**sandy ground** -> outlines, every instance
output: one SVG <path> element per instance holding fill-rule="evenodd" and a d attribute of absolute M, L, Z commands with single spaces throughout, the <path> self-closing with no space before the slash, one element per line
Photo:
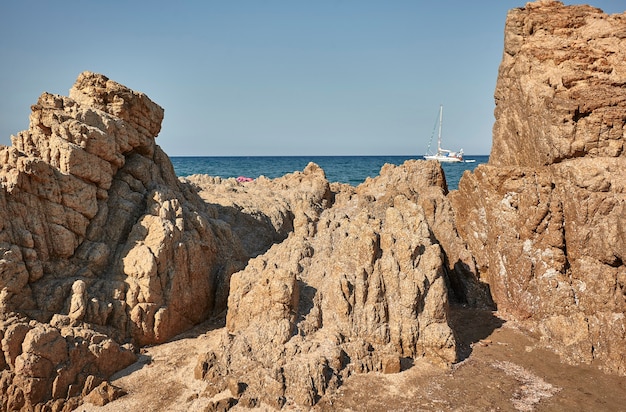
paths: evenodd
<path fill-rule="evenodd" d="M 561 363 L 557 355 L 540 347 L 537 342 L 513 326 L 502 321 L 494 313 L 454 307 L 452 312 L 454 329 L 461 344 L 463 360 L 450 369 L 443 369 L 420 359 L 400 373 L 387 375 L 372 373 L 351 376 L 337 392 L 322 399 L 314 409 L 320 412 L 337 411 L 626 411 L 626 377 L 607 375 L 596 369 L 586 366 L 572 366 Z M 139 362 L 113 376 L 112 383 L 126 390 L 127 395 L 103 407 L 98 407 L 87 403 L 78 408 L 79 412 L 112 411 L 203 411 L 211 400 L 203 394 L 206 384 L 193 378 L 193 371 L 199 354 L 215 340 L 222 324 L 206 323 L 168 343 L 143 349 Z M 235 405 L 233 411 L 250 410 Z M 230 396 L 227 390 L 215 398 Z M 283 410 L 299 410 L 288 405 Z M 272 410 L 262 405 L 258 410 Z"/>

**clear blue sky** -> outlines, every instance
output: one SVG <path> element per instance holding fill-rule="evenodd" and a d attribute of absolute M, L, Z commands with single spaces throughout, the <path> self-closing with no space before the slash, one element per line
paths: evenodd
<path fill-rule="evenodd" d="M 468 154 L 488 154 L 491 146 L 495 84 L 502 53 L 504 23 L 508 9 L 524 6 L 525 1 L 499 0 L 480 1 L 360 0 L 81 1 L 2 1 L 0 8 L 0 144 L 10 144 L 9 136 L 27 128 L 30 107 L 44 91 L 66 95 L 80 72 L 87 70 L 100 73 L 131 88 L 143 92 L 165 109 L 165 119 L 157 142 L 170 156 L 189 155 L 416 155 L 424 153 L 433 130 L 440 103 L 444 105 L 444 146 L 453 149 L 463 148 Z M 624 0 L 590 0 L 590 4 L 612 14 L 626 10 Z"/>

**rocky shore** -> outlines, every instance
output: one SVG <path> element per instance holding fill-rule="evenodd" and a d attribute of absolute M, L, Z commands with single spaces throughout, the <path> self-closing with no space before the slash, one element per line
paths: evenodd
<path fill-rule="evenodd" d="M 276 178 L 244 182 L 201 175 L 178 179 L 167 156 L 155 142 L 165 111 L 146 96 L 96 73 L 82 72 L 67 97 L 43 93 L 32 109 L 29 129 L 12 136 L 12 146 L 0 150 L 0 411 L 132 410 L 221 410 L 249 408 L 307 410 L 402 408 L 471 410 L 488 406 L 514 410 L 532 410 L 560 392 L 570 394 L 554 406 L 584 407 L 585 398 L 549 373 L 528 352 L 538 354 L 564 371 L 585 371 L 612 392 L 592 399 L 610 410 L 626 395 L 626 225 L 626 152 L 626 14 L 608 16 L 596 8 L 543 0 L 510 11 L 506 23 L 504 52 L 497 83 L 493 145 L 489 163 L 463 175 L 458 190 L 449 192 L 439 163 L 414 160 L 399 166 L 387 165 L 358 187 L 328 182 L 322 169 L 311 162 L 304 170 Z M 505 402 L 488 405 L 465 393 L 475 404 L 459 405 L 425 380 L 437 379 L 452 392 L 459 390 L 451 376 L 464 376 L 464 385 L 482 391 L 476 382 L 491 382 L 479 373 L 495 373 L 520 385 L 507 385 Z M 422 387 L 390 404 L 383 399 L 409 382 Z M 364 396 L 384 379 L 393 382 L 368 397 Z M 166 389 L 154 384 L 155 378 L 167 382 Z"/>

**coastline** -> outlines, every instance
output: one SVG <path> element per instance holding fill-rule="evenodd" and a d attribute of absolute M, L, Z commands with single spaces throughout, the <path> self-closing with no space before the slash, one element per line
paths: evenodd
<path fill-rule="evenodd" d="M 329 182 L 335 182 L 344 183 L 356 186 L 364 182 L 366 178 L 376 177 L 384 164 L 392 164 L 398 166 L 408 160 L 423 160 L 422 156 L 417 155 L 403 156 L 399 155 L 379 156 L 368 155 L 364 156 L 327 156 L 175 156 L 169 157 L 179 178 L 197 174 L 204 174 L 215 177 L 228 178 L 236 178 L 240 176 L 255 178 L 262 176 L 272 179 L 281 177 L 289 173 L 303 170 L 310 161 L 322 167 Z M 474 170 L 478 165 L 486 163 L 489 159 L 489 155 L 478 155 L 474 156 L 466 155 L 467 159 L 475 160 L 475 162 L 456 164 L 442 164 L 448 185 L 449 191 L 457 188 L 459 180 L 465 170 Z"/>

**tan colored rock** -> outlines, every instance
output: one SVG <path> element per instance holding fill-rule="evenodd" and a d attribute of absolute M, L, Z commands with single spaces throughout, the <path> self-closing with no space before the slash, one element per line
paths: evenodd
<path fill-rule="evenodd" d="M 186 176 L 182 181 L 189 182 L 198 188 L 199 194 L 207 203 L 213 205 L 216 217 L 228 223 L 237 237 L 241 239 L 244 248 L 249 256 L 254 257 L 265 252 L 275 243 L 282 242 L 292 231 L 308 233 L 322 209 L 327 207 L 332 203 L 330 187 L 323 170 L 314 163 L 310 163 L 302 172 L 296 172 L 277 179 L 269 179 L 262 176 L 252 182 L 241 183 L 233 179 L 225 179 L 203 175 Z"/>
<path fill-rule="evenodd" d="M 143 94 L 133 91 L 99 74 L 85 72 L 79 76 L 68 97 L 44 93 L 32 107 L 29 129 L 12 137 L 13 147 L 0 147 L 0 288 L 0 319 L 7 319 L 2 325 L 3 377 L 13 395 L 0 398 L 4 405 L 14 404 L 25 409 L 79 396 L 89 374 L 103 380 L 135 360 L 135 355 L 119 344 L 140 345 L 164 341 L 225 309 L 229 274 L 242 268 L 247 257 L 227 224 L 218 220 L 190 185 L 179 181 L 168 158 L 155 143 L 164 111 Z M 60 361 L 55 353 L 62 346 L 67 359 Z M 11 313 L 20 314 L 14 322 Z"/>
<path fill-rule="evenodd" d="M 117 387 L 107 382 L 102 382 L 99 386 L 94 389 L 84 398 L 84 402 L 87 402 L 99 406 L 103 406 L 125 395 L 127 393 L 122 389 Z"/>
<path fill-rule="evenodd" d="M 87 309 L 87 303 L 85 295 L 85 289 L 86 287 L 85 282 L 81 280 L 76 280 L 72 286 L 72 294 L 70 302 L 70 308 L 68 316 L 73 322 L 81 321 L 84 317 L 86 313 Z"/>
<path fill-rule="evenodd" d="M 389 205 L 398 194 L 404 194 L 421 206 L 428 224 L 435 240 L 443 249 L 447 275 L 451 297 L 457 302 L 471 305 L 477 307 L 492 308 L 493 304 L 488 287 L 479 277 L 474 258 L 467 248 L 466 243 L 458 234 L 455 221 L 455 214 L 448 197 L 448 189 L 443 171 L 436 163 L 428 166 L 417 166 L 421 164 L 408 162 L 400 167 L 388 164 L 383 167 L 379 176 L 374 179 L 368 180 L 368 184 L 359 186 L 356 190 L 358 194 L 367 199 L 376 199 L 376 203 L 382 205 Z"/>
<path fill-rule="evenodd" d="M 408 162 L 400 168 L 384 167 L 379 178 L 370 180 L 356 189 L 334 185 L 335 192 L 329 197 L 327 181 L 318 166 L 309 165 L 305 170 L 273 181 L 263 180 L 242 184 L 231 181 L 193 179 L 204 195 L 220 193 L 227 184 L 235 190 L 229 199 L 234 204 L 245 204 L 253 195 L 258 209 L 272 210 L 262 200 L 262 194 L 269 193 L 272 204 L 284 205 L 293 216 L 294 231 L 283 241 L 250 261 L 245 269 L 231 277 L 225 333 L 221 342 L 199 361 L 195 375 L 211 382 L 223 381 L 225 373 L 247 386 L 246 395 L 276 407 L 289 403 L 311 407 L 327 392 L 338 388 L 343 378 L 351 374 L 372 371 L 399 371 L 400 358 L 428 357 L 445 365 L 456 360 L 456 346 L 453 334 L 447 323 L 448 293 L 443 251 L 440 245 L 433 242 L 428 220 L 419 202 L 420 193 L 429 191 L 431 185 L 445 185 L 441 169 L 435 162 Z M 407 185 L 387 189 L 390 181 L 403 179 L 399 175 L 416 177 Z M 439 186 L 438 194 L 444 201 L 443 188 Z M 214 195 L 212 203 L 219 201 L 219 195 Z M 432 180 L 425 176 L 440 176 Z M 312 194 L 308 188 L 318 188 Z"/>
<path fill-rule="evenodd" d="M 387 374 L 399 373 L 401 370 L 401 360 L 398 356 L 390 355 L 382 358 L 382 373 Z"/>
<path fill-rule="evenodd" d="M 2 351 L 3 351 L 6 364 L 14 367 L 16 358 L 22 353 L 22 342 L 24 341 L 26 334 L 30 331 L 31 327 L 27 323 L 19 321 L 15 319 L 11 319 L 3 325 Z"/>
<path fill-rule="evenodd" d="M 382 168 L 381 175 L 355 188 L 329 183 L 317 164 L 278 179 L 261 178 L 245 183 L 201 175 L 178 180 L 168 159 L 155 142 L 165 112 L 147 97 L 94 73 L 82 73 L 66 97 L 44 93 L 32 108 L 29 129 L 12 138 L 14 146 L 0 148 L 0 410 L 71 410 L 84 400 L 102 405 L 120 395 L 105 379 L 137 359 L 132 346 L 159 343 L 227 309 L 225 326 L 198 360 L 193 376 L 208 382 L 202 397 L 212 397 L 228 389 L 233 397 L 208 401 L 208 408 L 224 410 L 239 405 L 308 408 L 339 387 L 350 374 L 370 372 L 396 373 L 421 356 L 446 366 L 457 360 L 457 342 L 448 322 L 448 300 L 480 307 L 498 306 L 499 313 L 532 331 L 570 362 L 598 363 L 608 371 L 624 374 L 626 270 L 623 265 L 626 236 L 622 226 L 626 191 L 624 145 L 626 16 L 608 16 L 589 6 L 564 6 L 559 2 L 543 0 L 512 11 L 507 20 L 504 54 L 497 85 L 493 151 L 489 163 L 464 176 L 458 190 L 449 194 L 442 170 L 436 163 L 415 161 Z"/>
<path fill-rule="evenodd" d="M 498 76 L 493 147 L 489 163 L 462 177 L 458 192 L 449 195 L 455 208 L 457 228 L 475 258 L 481 279 L 488 283 L 499 312 L 537 332 L 547 344 L 572 363 L 592 363 L 614 373 L 626 374 L 626 363 L 622 349 L 626 344 L 626 291 L 624 257 L 626 234 L 623 227 L 626 199 L 626 160 L 624 156 L 626 92 L 623 86 L 626 82 L 626 14 L 608 16 L 590 6 L 563 6 L 560 2 L 542 1 L 509 12 L 505 32 L 505 51 Z"/>
<path fill-rule="evenodd" d="M 24 408 L 33 408 L 39 404 L 48 404 L 56 400 L 64 400 L 80 395 L 83 386 L 89 385 L 85 371 L 92 371 L 96 376 L 92 376 L 91 380 L 98 379 L 102 381 L 116 371 L 122 369 L 135 361 L 136 357 L 133 352 L 120 346 L 105 335 L 86 329 L 67 327 L 60 329 L 33 321 L 26 323 L 24 319 L 12 319 L 0 323 L 4 336 L 2 348 L 5 357 L 11 361 L 8 369 L 0 371 L 0 376 L 7 381 L 7 389 L 0 399 L 3 405 L 9 405 L 18 402 Z M 75 404 L 73 399 L 69 404 Z"/>
<path fill-rule="evenodd" d="M 154 142 L 164 111 L 144 95 L 128 89 L 100 75 L 86 72 L 80 75 L 68 98 L 44 93 L 33 108 L 30 129 L 13 137 L 13 147 L 5 149 L 7 163 L 3 167 L 6 185 L 6 212 L 12 216 L 3 259 L 5 278 L 0 286 L 6 288 L 5 309 L 27 311 L 45 322 L 54 314 L 67 312 L 73 322 L 81 321 L 111 328 L 122 339 L 134 338 L 140 344 L 164 340 L 206 318 L 212 310 L 224 310 L 225 298 L 218 305 L 212 297 L 219 293 L 222 282 L 213 282 L 212 276 L 225 278 L 245 260 L 237 241 L 222 223 L 212 221 L 210 213 L 194 192 L 178 182 L 170 162 Z M 74 294 L 74 302 L 69 302 L 73 282 L 83 282 L 83 292 Z M 223 272 L 213 273 L 211 267 L 223 267 Z M 106 279 L 99 279 L 101 273 L 109 273 Z M 131 319 L 131 328 L 126 327 L 126 319 Z"/>
<path fill-rule="evenodd" d="M 207 412 L 225 412 L 231 409 L 235 405 L 237 404 L 237 399 L 230 397 L 226 398 L 223 398 L 217 401 L 211 401 L 204 410 Z"/>
<path fill-rule="evenodd" d="M 560 1 L 538 1 L 510 11 L 506 21 L 504 50 L 495 93 L 496 103 L 492 150 L 489 163 L 498 166 L 543 166 L 585 156 L 597 158 L 624 156 L 624 123 L 623 114 L 626 109 L 626 93 L 623 86 L 625 73 L 624 64 L 626 56 L 623 13 L 609 16 L 590 6 L 565 7 Z"/>

